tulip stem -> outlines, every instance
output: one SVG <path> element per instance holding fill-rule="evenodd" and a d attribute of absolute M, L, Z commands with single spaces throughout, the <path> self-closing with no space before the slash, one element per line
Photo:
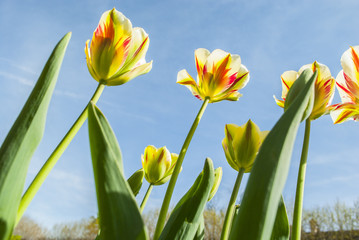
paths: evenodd
<path fill-rule="evenodd" d="M 163 202 L 161 208 L 156 227 L 153 240 L 157 240 L 158 239 L 163 229 L 166 219 L 166 217 L 173 192 L 176 183 L 182 164 L 184 158 L 191 140 L 197 127 L 206 108 L 209 102 L 209 98 L 205 98 L 205 99 L 197 115 L 187 136 L 180 152 L 173 172 L 169 182 Z"/>
<path fill-rule="evenodd" d="M 148 188 L 144 197 L 140 206 L 140 210 L 142 214 L 144 208 L 146 204 L 148 199 L 153 187 L 153 184 L 150 184 Z"/>
<path fill-rule="evenodd" d="M 220 240 L 227 240 L 228 238 L 232 223 L 233 217 L 235 210 L 235 204 L 237 197 L 239 189 L 245 170 L 244 168 L 240 168 L 238 172 L 238 174 L 236 180 L 230 199 L 229 204 L 227 209 L 223 226 Z"/>
<path fill-rule="evenodd" d="M 310 128 L 311 120 L 307 118 L 305 126 L 305 133 L 304 137 L 302 150 L 300 164 L 298 174 L 296 193 L 294 209 L 293 214 L 292 237 L 292 240 L 300 240 L 301 238 L 301 229 L 302 215 L 303 201 L 304 189 L 306 170 L 307 163 L 307 159 L 309 144 Z"/>
<path fill-rule="evenodd" d="M 87 110 L 89 103 L 82 112 L 75 122 L 61 141 L 57 146 L 35 177 L 30 185 L 22 197 L 19 207 L 17 215 L 15 227 L 19 221 L 30 203 L 36 194 L 48 175 L 55 165 L 65 150 L 79 130 L 89 115 Z M 97 103 L 97 102 L 103 91 L 105 86 L 104 84 L 100 82 L 92 97 L 89 102 Z"/>

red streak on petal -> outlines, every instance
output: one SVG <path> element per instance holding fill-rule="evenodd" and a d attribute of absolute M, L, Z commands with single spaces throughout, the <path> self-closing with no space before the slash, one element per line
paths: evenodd
<path fill-rule="evenodd" d="M 194 85 L 194 84 L 193 80 L 188 80 L 186 81 L 185 81 L 177 82 L 182 85 Z"/>
<path fill-rule="evenodd" d="M 148 40 L 148 35 L 137 49 L 133 55 L 133 58 L 136 57 L 143 47 Z"/>
<path fill-rule="evenodd" d="M 235 80 L 232 85 L 235 85 L 236 84 L 246 76 L 250 73 L 248 72 L 246 72 L 246 73 L 239 77 L 235 79 Z"/>
<path fill-rule="evenodd" d="M 201 68 L 200 68 L 197 56 L 195 57 L 196 65 L 196 66 L 198 74 L 200 74 L 201 70 Z"/>
<path fill-rule="evenodd" d="M 228 77 L 229 80 L 227 86 L 225 87 L 228 87 L 232 85 L 233 85 L 233 84 L 237 78 L 236 79 L 237 75 L 237 72 L 233 74 Z"/>
<path fill-rule="evenodd" d="M 356 71 L 359 72 L 359 58 L 357 54 L 353 48 L 352 46 L 351 48 L 351 52 L 353 61 L 356 68 Z"/>
<path fill-rule="evenodd" d="M 200 100 L 203 100 L 200 96 L 196 94 L 197 95 L 193 95 Z"/>
<path fill-rule="evenodd" d="M 346 111 L 344 110 L 340 117 L 336 119 L 337 120 L 333 123 L 335 124 L 339 123 L 346 119 L 350 114 L 351 112 L 350 111 Z"/>
<path fill-rule="evenodd" d="M 203 67 L 203 74 L 204 76 L 207 72 L 208 71 L 207 68 L 206 63 Z"/>
<path fill-rule="evenodd" d="M 288 91 L 289 89 L 289 87 L 283 78 L 281 76 L 281 79 L 283 83 L 287 89 Z"/>
<path fill-rule="evenodd" d="M 350 98 L 352 101 L 352 102 L 356 102 L 354 100 L 355 98 L 351 92 L 346 88 L 342 85 L 340 83 L 336 82 L 337 86 L 341 89 L 346 93 L 347 93 Z"/>
<path fill-rule="evenodd" d="M 357 96 L 359 91 L 358 85 L 347 75 L 344 73 L 343 72 L 346 83 L 347 86 L 349 91 L 350 91 L 352 96 Z"/>

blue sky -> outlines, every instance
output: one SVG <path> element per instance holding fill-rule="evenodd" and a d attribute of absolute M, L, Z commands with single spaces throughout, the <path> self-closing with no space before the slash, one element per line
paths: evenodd
<path fill-rule="evenodd" d="M 355 0 L 344 0 L 339 3 L 333 0 L 271 1 L 198 0 L 168 1 L 68 1 L 1 0 L 0 5 L 0 102 L 0 140 L 2 141 L 19 113 L 53 48 L 61 37 L 72 30 L 72 38 L 66 53 L 53 98 L 50 104 L 44 137 L 31 162 L 26 184 L 30 182 L 88 102 L 97 85 L 88 72 L 84 52 L 85 41 L 91 37 L 103 12 L 114 7 L 125 14 L 135 26 L 143 27 L 150 37 L 150 44 L 146 59 L 153 60 L 153 68 L 151 72 L 124 85 L 116 87 L 106 87 L 98 104 L 109 120 L 118 138 L 124 156 L 125 172 L 127 177 L 142 166 L 140 157 L 147 145 L 166 146 L 170 151 L 178 153 L 201 103 L 184 87 L 176 84 L 177 72 L 184 68 L 195 77 L 194 49 L 205 48 L 212 50 L 219 48 L 242 57 L 242 63 L 250 70 L 250 83 L 240 91 L 244 96 L 237 102 L 220 102 L 209 105 L 188 150 L 175 191 L 174 201 L 178 200 L 190 186 L 200 171 L 206 157 L 212 158 L 216 167 L 223 166 L 223 180 L 214 202 L 222 207 L 227 204 L 237 174 L 226 162 L 221 143 L 224 136 L 224 126 L 228 123 L 243 124 L 250 118 L 263 130 L 270 130 L 284 111 L 274 103 L 273 94 L 279 97 L 281 93 L 280 75 L 286 70 L 297 70 L 302 66 L 316 60 L 328 66 L 334 78 L 341 69 L 340 58 L 343 52 L 351 46 L 359 45 L 358 16 L 359 2 Z M 348 122 L 334 126 L 329 116 L 324 116 L 312 123 L 304 204 L 305 208 L 332 204 L 338 199 L 350 204 L 358 198 L 359 166 L 358 156 L 359 152 L 358 123 Z M 86 123 L 68 148 L 29 207 L 26 213 L 46 227 L 60 222 L 76 220 L 98 214 Z M 296 178 L 304 129 L 303 125 L 299 130 L 287 183 L 284 191 L 285 201 L 290 202 L 294 199 Z M 146 209 L 160 207 L 166 185 L 154 188 Z M 147 183 L 145 183 L 137 199 L 142 200 Z M 239 193 L 243 194 L 246 175 Z M 333 103 L 340 102 L 337 92 Z"/>

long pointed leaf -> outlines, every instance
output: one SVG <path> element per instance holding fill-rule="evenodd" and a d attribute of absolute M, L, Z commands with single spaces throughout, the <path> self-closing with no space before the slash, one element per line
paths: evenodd
<path fill-rule="evenodd" d="M 271 240 L 288 240 L 290 235 L 290 229 L 289 222 L 285 205 L 283 198 L 284 197 L 281 197 L 276 216 L 271 237 Z"/>
<path fill-rule="evenodd" d="M 140 239 L 148 239 L 144 224 L 137 204 L 131 189 L 123 175 L 122 158 L 120 149 L 116 138 L 107 120 L 100 110 L 92 104 L 88 107 L 88 118 L 89 136 L 95 181 L 99 214 L 100 230 L 100 239 L 104 240 L 123 239 L 129 240 Z"/>
<path fill-rule="evenodd" d="M 34 152 L 42 138 L 44 130 L 48 106 L 57 80 L 58 75 L 66 49 L 72 33 L 68 33 L 62 38 L 53 51 L 46 64 L 36 84 L 23 108 L 8 134 L 1 147 L 0 152 L 0 239 L 8 239 L 12 232 L 15 223 L 17 211 L 20 201 L 30 160 Z"/>
<path fill-rule="evenodd" d="M 174 239 L 190 239 L 192 240 L 195 236 L 199 226 L 203 213 L 204 209 L 214 182 L 214 174 L 213 163 L 208 157 L 205 162 L 204 169 L 197 178 L 195 182 L 188 192 L 180 200 L 171 214 L 169 219 L 162 232 L 159 239 L 161 240 Z"/>
<path fill-rule="evenodd" d="M 314 94 L 314 84 L 317 74 L 310 71 L 304 71 L 296 81 L 303 81 L 307 82 L 304 89 L 300 93 L 285 112 L 270 132 L 263 143 L 257 156 L 247 184 L 238 216 L 236 217 L 231 230 L 230 239 L 246 239 L 250 240 L 265 239 L 270 239 L 282 191 L 286 181 L 288 173 L 292 151 L 298 128 L 304 113 L 308 109 L 308 105 L 311 95 Z"/>

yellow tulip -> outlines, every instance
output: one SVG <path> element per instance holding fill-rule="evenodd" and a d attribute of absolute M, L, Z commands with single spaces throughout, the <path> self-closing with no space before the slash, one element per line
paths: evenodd
<path fill-rule="evenodd" d="M 284 100 L 279 100 L 274 96 L 276 102 L 280 107 L 284 107 L 284 103 L 289 90 L 293 84 L 299 76 L 305 69 L 309 69 L 313 71 L 313 72 L 317 71 L 318 75 L 315 82 L 314 95 L 314 104 L 313 109 L 309 117 L 311 121 L 312 120 L 316 119 L 325 114 L 328 114 L 332 108 L 330 105 L 332 101 L 334 95 L 335 85 L 335 79 L 331 75 L 329 68 L 326 66 L 317 62 L 313 62 L 315 63 L 305 65 L 300 68 L 298 72 L 294 71 L 288 71 L 284 72 L 281 76 L 282 86 L 282 99 Z"/>
<path fill-rule="evenodd" d="M 198 75 L 197 78 L 197 82 L 191 77 L 185 69 L 181 70 L 178 74 L 177 79 L 177 83 L 184 85 L 191 91 L 194 96 L 201 100 L 208 98 L 210 103 L 224 100 L 237 101 L 241 94 L 237 92 L 237 91 L 245 86 L 249 80 L 249 73 L 246 67 L 241 64 L 241 59 L 239 55 L 232 55 L 222 50 L 218 49 L 214 50 L 211 54 L 207 49 L 200 48 L 195 51 L 195 58 Z"/>
<path fill-rule="evenodd" d="M 177 154 L 171 153 L 169 151 L 166 147 L 163 147 L 158 149 L 151 145 L 150 145 L 145 148 L 144 155 L 141 156 L 142 161 L 142 165 L 145 173 L 145 177 L 148 182 L 153 185 L 161 185 L 167 182 L 170 178 L 173 172 L 178 156 Z"/>
<path fill-rule="evenodd" d="M 349 120 L 359 121 L 359 56 L 359 46 L 355 46 L 345 51 L 341 58 L 341 64 L 343 68 L 339 73 L 336 79 L 337 86 L 341 99 L 342 103 L 340 104 L 333 105 L 334 110 L 331 112 L 331 116 L 335 124 L 343 122 Z"/>
<path fill-rule="evenodd" d="M 270 131 L 260 131 L 259 127 L 254 123 L 250 119 L 247 123 L 241 126 L 238 126 L 234 124 L 226 124 L 225 129 L 225 137 L 222 142 L 222 144 L 225 154 L 227 160 L 230 166 L 237 171 L 242 168 L 247 172 L 250 172 L 254 162 L 256 156 L 263 141 L 269 132 Z"/>
<path fill-rule="evenodd" d="M 93 37 L 89 45 L 90 40 L 87 40 L 85 50 L 87 65 L 90 73 L 95 80 L 110 86 L 123 84 L 138 76 L 149 72 L 152 67 L 152 61 L 146 64 L 145 57 L 149 43 L 149 39 L 147 33 L 141 28 L 132 28 L 131 22 L 120 12 L 115 9 L 104 12 L 99 22 L 98 26 L 94 32 Z"/>

